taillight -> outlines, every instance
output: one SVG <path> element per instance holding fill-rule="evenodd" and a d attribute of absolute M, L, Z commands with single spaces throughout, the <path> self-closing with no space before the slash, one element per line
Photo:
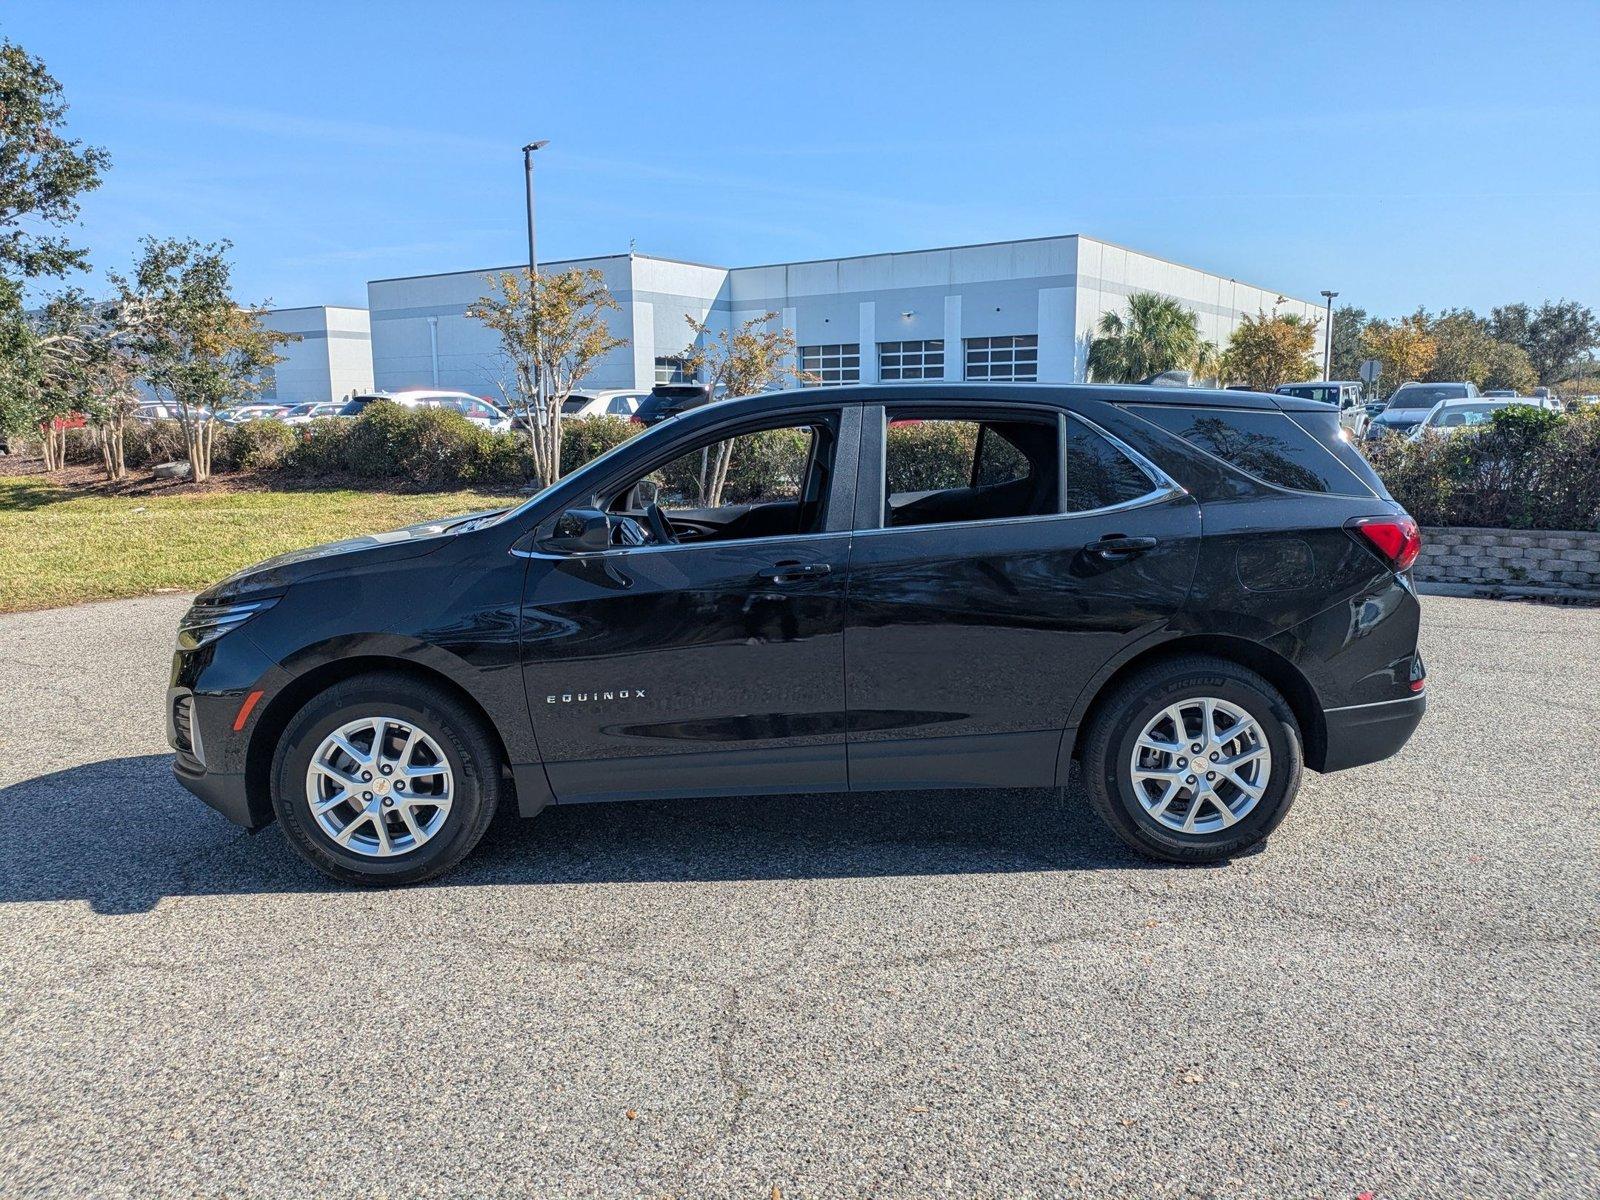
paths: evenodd
<path fill-rule="evenodd" d="M 1410 516 L 1357 518 L 1347 522 L 1346 527 L 1357 533 L 1390 564 L 1394 572 L 1403 572 L 1411 567 L 1420 553 L 1422 545 L 1419 528 Z"/>
<path fill-rule="evenodd" d="M 643 418 L 639 414 L 635 413 L 629 416 L 630 423 L 640 425 L 644 424 Z"/>

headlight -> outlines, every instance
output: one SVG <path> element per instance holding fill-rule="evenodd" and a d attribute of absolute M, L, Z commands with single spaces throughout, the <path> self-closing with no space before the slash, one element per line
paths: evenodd
<path fill-rule="evenodd" d="M 179 623 L 178 643 L 180 647 L 187 650 L 197 649 L 218 639 L 276 603 L 276 597 L 248 602 L 193 605 Z"/>

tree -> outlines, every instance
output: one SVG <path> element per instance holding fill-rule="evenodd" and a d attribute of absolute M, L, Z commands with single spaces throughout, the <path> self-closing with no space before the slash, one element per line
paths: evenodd
<path fill-rule="evenodd" d="M 1469 309 L 1445 310 L 1435 318 L 1428 318 L 1421 309 L 1417 315 L 1426 320 L 1428 333 L 1435 345 L 1435 356 L 1430 366 L 1420 378 L 1430 381 L 1469 381 L 1480 387 L 1484 386 L 1494 360 L 1497 343 L 1490 332 L 1489 323 L 1478 317 Z"/>
<path fill-rule="evenodd" d="M 101 173 L 109 164 L 108 152 L 65 137 L 62 131 L 67 110 L 61 87 L 41 62 L 8 40 L 0 41 L 0 274 L 15 280 L 64 275 L 70 269 L 83 269 L 86 250 L 72 248 L 63 238 L 41 231 L 40 227 L 58 227 L 74 221 L 79 211 L 78 196 L 99 186 Z"/>
<path fill-rule="evenodd" d="M 1129 295 L 1127 319 L 1111 311 L 1102 316 L 1097 326 L 1097 336 L 1091 341 L 1087 362 L 1090 379 L 1105 382 L 1135 382 L 1171 370 L 1193 370 L 1200 355 L 1201 342 L 1197 314 L 1174 299 L 1149 292 Z"/>
<path fill-rule="evenodd" d="M 1388 394 L 1404 382 L 1422 379 L 1430 369 L 1437 353 L 1437 346 L 1429 332 L 1429 321 L 1426 313 L 1420 312 L 1397 322 L 1372 321 L 1363 332 L 1362 344 L 1367 357 L 1379 359 L 1382 365 L 1381 386 L 1383 394 Z"/>
<path fill-rule="evenodd" d="M 1294 314 L 1270 314 L 1259 310 L 1256 317 L 1245 316 L 1231 336 L 1224 357 L 1224 373 L 1230 380 L 1246 384 L 1257 391 L 1270 391 L 1282 383 L 1299 381 L 1315 377 L 1318 369 L 1310 358 L 1316 346 L 1316 332 L 1320 322 Z"/>
<path fill-rule="evenodd" d="M 1498 341 L 1522 347 L 1525 351 L 1531 343 L 1530 328 L 1534 313 L 1526 303 L 1515 303 L 1492 308 L 1489 320 L 1490 334 Z"/>
<path fill-rule="evenodd" d="M 732 397 L 758 393 L 789 377 L 806 383 L 812 378 L 792 366 L 797 344 L 791 329 L 770 327 L 780 314 L 771 311 L 751 318 L 735 329 L 718 330 L 713 336 L 707 323 L 685 317 L 693 333 L 690 344 L 682 355 L 685 377 L 697 379 L 711 387 L 714 395 L 721 391 Z M 699 502 L 707 507 L 719 505 L 732 462 L 734 439 L 728 439 L 703 452 L 699 483 Z"/>
<path fill-rule="evenodd" d="M 1496 341 L 1493 345 L 1485 378 L 1480 386 L 1491 389 L 1509 389 L 1525 395 L 1530 393 L 1538 383 L 1538 377 L 1525 351 L 1517 345 Z"/>
<path fill-rule="evenodd" d="M 62 314 L 27 314 L 22 289 L 32 279 L 60 276 L 84 265 L 85 253 L 49 231 L 74 221 L 79 210 L 78 196 L 97 187 L 109 159 L 105 151 L 63 136 L 66 108 L 61 87 L 41 62 L 8 40 L 0 40 L 0 433 L 38 429 L 46 444 L 47 465 L 55 464 L 61 428 L 40 406 L 61 396 L 51 389 L 68 347 L 62 333 L 46 328 Z"/>
<path fill-rule="evenodd" d="M 1557 302 L 1546 301 L 1536 311 L 1521 302 L 1492 309 L 1489 325 L 1492 336 L 1499 340 L 1519 347 L 1525 352 L 1540 384 L 1551 385 L 1578 374 L 1600 346 L 1600 321 L 1591 309 L 1572 301 L 1561 300 Z"/>
<path fill-rule="evenodd" d="M 78 397 L 73 381 L 77 352 L 72 297 L 59 297 L 36 312 L 23 314 L 15 283 L 0 277 L 0 302 L 13 308 L 18 318 L 4 322 L 0 337 L 4 350 L 0 363 L 0 421 L 8 431 L 35 433 L 39 437 L 46 471 L 59 470 L 65 463 L 65 419 L 75 410 Z"/>
<path fill-rule="evenodd" d="M 226 257 L 230 242 L 202 244 L 194 240 L 145 240 L 131 277 L 111 274 L 119 310 L 128 327 L 126 344 L 144 382 L 176 406 L 194 481 L 209 479 L 217 412 L 260 393 L 267 369 L 282 360 L 276 348 L 298 337 L 265 328 L 260 321 L 266 310 L 263 305 L 240 306 L 232 296 L 231 267 Z"/>
<path fill-rule="evenodd" d="M 96 435 L 108 479 L 122 479 L 126 473 L 124 442 L 126 423 L 137 408 L 140 364 L 127 309 L 117 303 L 94 303 L 76 289 L 58 298 L 52 306 L 70 337 L 70 361 L 64 364 L 64 381 L 71 394 L 72 408 L 85 414 Z"/>
<path fill-rule="evenodd" d="M 1575 302 L 1563 300 L 1555 303 L 1545 302 L 1534 315 L 1528 330 L 1529 343 L 1524 347 L 1541 384 L 1551 385 L 1575 374 L 1600 344 L 1600 322 L 1592 310 Z"/>
<path fill-rule="evenodd" d="M 518 424 L 526 431 L 537 480 L 546 487 L 561 478 L 562 407 L 567 397 L 608 352 L 626 345 L 628 340 L 612 336 L 603 314 L 621 309 L 597 269 L 574 269 L 554 274 L 533 275 L 530 271 L 504 272 L 488 279 L 492 291 L 469 306 L 467 314 L 497 332 L 512 377 L 501 382 L 501 391 Z"/>
<path fill-rule="evenodd" d="M 1367 357 L 1362 342 L 1362 334 L 1369 322 L 1368 313 L 1363 309 L 1347 305 L 1334 310 L 1331 331 L 1331 378 L 1341 380 L 1354 380 L 1359 378 L 1360 363 Z"/>

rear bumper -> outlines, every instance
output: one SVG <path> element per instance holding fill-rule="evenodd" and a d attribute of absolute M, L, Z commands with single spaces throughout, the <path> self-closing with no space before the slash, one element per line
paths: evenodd
<path fill-rule="evenodd" d="M 1407 742 L 1421 721 L 1426 709 L 1425 693 L 1390 701 L 1324 710 L 1325 750 L 1320 771 L 1331 772 L 1380 761 L 1396 754 Z"/>

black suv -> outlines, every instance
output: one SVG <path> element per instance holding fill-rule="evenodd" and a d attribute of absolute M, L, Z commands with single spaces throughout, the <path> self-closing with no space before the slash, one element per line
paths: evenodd
<path fill-rule="evenodd" d="M 1305 767 L 1329 772 L 1394 755 L 1424 715 L 1424 668 L 1417 652 L 1419 605 L 1406 572 L 1419 549 L 1418 530 L 1343 436 L 1330 406 L 1286 396 L 1145 387 L 920 384 L 797 390 L 703 405 L 654 427 L 517 507 L 291 553 L 237 574 L 201 595 L 181 623 L 167 707 L 179 781 L 248 828 L 279 819 L 292 846 L 320 869 L 346 882 L 397 883 L 426 879 L 463 859 L 504 802 L 530 817 L 547 805 L 619 799 L 928 788 L 1063 787 L 1076 758 L 1097 811 L 1126 842 L 1172 861 L 1217 861 L 1264 839 L 1287 814 Z"/>

